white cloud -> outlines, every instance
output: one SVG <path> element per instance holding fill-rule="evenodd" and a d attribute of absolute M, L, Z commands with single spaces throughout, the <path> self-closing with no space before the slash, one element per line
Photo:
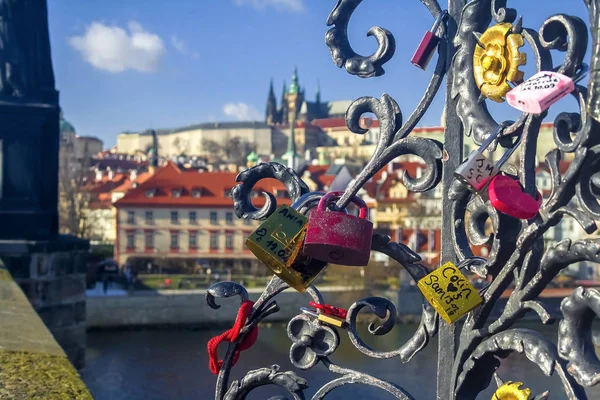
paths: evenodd
<path fill-rule="evenodd" d="M 239 103 L 228 103 L 223 106 L 223 112 L 225 115 L 241 121 L 247 121 L 262 120 L 263 116 L 260 112 L 250 105 L 241 102 Z"/>
<path fill-rule="evenodd" d="M 111 26 L 98 22 L 94 22 L 88 26 L 86 32 L 82 35 L 69 38 L 70 44 L 79 51 L 84 60 L 96 68 L 114 73 L 132 70 L 143 72 L 152 72 L 156 70 L 165 51 L 163 40 L 157 35 L 147 31 L 137 22 L 132 21 L 128 23 L 129 32 L 119 26 Z"/>
<path fill-rule="evenodd" d="M 302 12 L 305 10 L 303 0 L 234 0 L 234 4 L 238 6 L 242 6 L 249 5 L 256 9 L 260 10 L 268 7 L 272 7 L 279 11 L 283 11 Z"/>
<path fill-rule="evenodd" d="M 187 45 L 183 40 L 179 39 L 176 35 L 172 35 L 171 38 L 171 42 L 176 51 L 184 55 L 189 55 L 193 57 L 194 58 L 199 58 L 199 53 L 195 51 L 190 51 L 187 46 Z"/>

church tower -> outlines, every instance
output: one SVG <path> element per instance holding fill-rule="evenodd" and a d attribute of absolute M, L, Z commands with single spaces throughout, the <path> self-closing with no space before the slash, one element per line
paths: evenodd
<path fill-rule="evenodd" d="M 286 100 L 288 107 L 287 114 L 287 122 L 289 125 L 293 121 L 297 120 L 298 115 L 302 104 L 304 100 L 304 91 L 300 88 L 298 76 L 297 67 L 295 67 L 294 72 L 292 78 L 292 82 L 288 91 L 286 95 Z"/>
<path fill-rule="evenodd" d="M 279 119 L 278 116 L 277 104 L 274 92 L 273 85 L 273 80 L 271 79 L 269 91 L 267 100 L 266 111 L 266 118 L 265 120 L 268 125 L 272 125 L 278 122 Z"/>

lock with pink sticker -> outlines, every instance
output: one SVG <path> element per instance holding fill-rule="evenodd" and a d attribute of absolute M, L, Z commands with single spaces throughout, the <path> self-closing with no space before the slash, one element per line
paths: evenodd
<path fill-rule="evenodd" d="M 581 68 L 577 72 L 573 78 L 567 76 L 553 71 L 541 71 L 510 91 L 506 95 L 506 99 L 509 105 L 525 113 L 539 114 L 546 110 L 553 104 L 575 90 L 575 84 L 585 76 L 589 69 L 588 65 L 582 64 Z"/>

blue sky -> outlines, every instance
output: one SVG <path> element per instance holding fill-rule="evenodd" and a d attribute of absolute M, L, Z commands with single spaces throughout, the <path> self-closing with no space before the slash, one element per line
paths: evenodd
<path fill-rule="evenodd" d="M 395 98 L 406 117 L 412 112 L 426 86 L 435 63 L 434 59 L 425 73 L 411 65 L 410 59 L 425 31 L 430 28 L 432 20 L 425 7 L 417 0 L 369 0 L 360 5 L 350 24 L 350 39 L 355 51 L 367 55 L 376 48 L 375 39 L 366 37 L 367 30 L 376 24 L 388 29 L 396 36 L 397 46 L 394 58 L 385 65 L 386 74 L 380 78 L 362 79 L 348 74 L 334 65 L 324 41 L 326 19 L 336 0 L 185 0 L 169 1 L 147 0 L 49 0 L 50 33 L 55 74 L 65 118 L 74 124 L 79 134 L 98 136 L 109 147 L 115 144 L 117 135 L 124 130 L 176 127 L 199 122 L 255 118 L 263 119 L 269 80 L 274 79 L 275 91 L 279 101 L 284 79 L 289 83 L 294 65 L 298 65 L 300 84 L 306 88 L 307 97 L 312 100 L 319 79 L 323 100 L 351 100 L 363 96 L 380 97 L 385 91 Z M 579 16 L 587 22 L 586 10 L 581 0 L 512 0 L 507 3 L 518 8 L 526 26 L 537 30 L 545 17 L 562 11 Z M 421 122 L 422 126 L 439 125 L 444 96 L 442 91 Z M 519 114 L 504 104 L 490 108 L 498 118 L 516 118 Z M 559 111 L 574 111 L 574 100 L 562 100 Z M 533 70 L 533 61 L 524 68 L 527 77 Z M 555 57 L 555 64 L 560 62 L 560 54 Z"/>

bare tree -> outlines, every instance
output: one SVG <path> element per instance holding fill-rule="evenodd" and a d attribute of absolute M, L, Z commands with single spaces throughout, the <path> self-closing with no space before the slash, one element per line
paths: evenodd
<path fill-rule="evenodd" d="M 59 229 L 61 233 L 70 234 L 82 237 L 88 237 L 93 223 L 89 217 L 89 206 L 93 198 L 92 193 L 89 189 L 91 178 L 89 170 L 91 164 L 90 160 L 76 160 L 71 148 L 67 144 L 66 148 L 61 148 L 59 163 Z"/>
<path fill-rule="evenodd" d="M 222 161 L 223 157 L 223 147 L 217 142 L 213 140 L 208 139 L 204 139 L 201 144 L 201 149 L 202 154 L 206 157 L 208 164 Z"/>
<path fill-rule="evenodd" d="M 238 137 L 233 137 L 232 139 L 227 141 L 224 150 L 227 161 L 234 163 L 239 166 L 245 164 L 248 154 L 254 150 L 254 146 L 249 142 Z"/>

